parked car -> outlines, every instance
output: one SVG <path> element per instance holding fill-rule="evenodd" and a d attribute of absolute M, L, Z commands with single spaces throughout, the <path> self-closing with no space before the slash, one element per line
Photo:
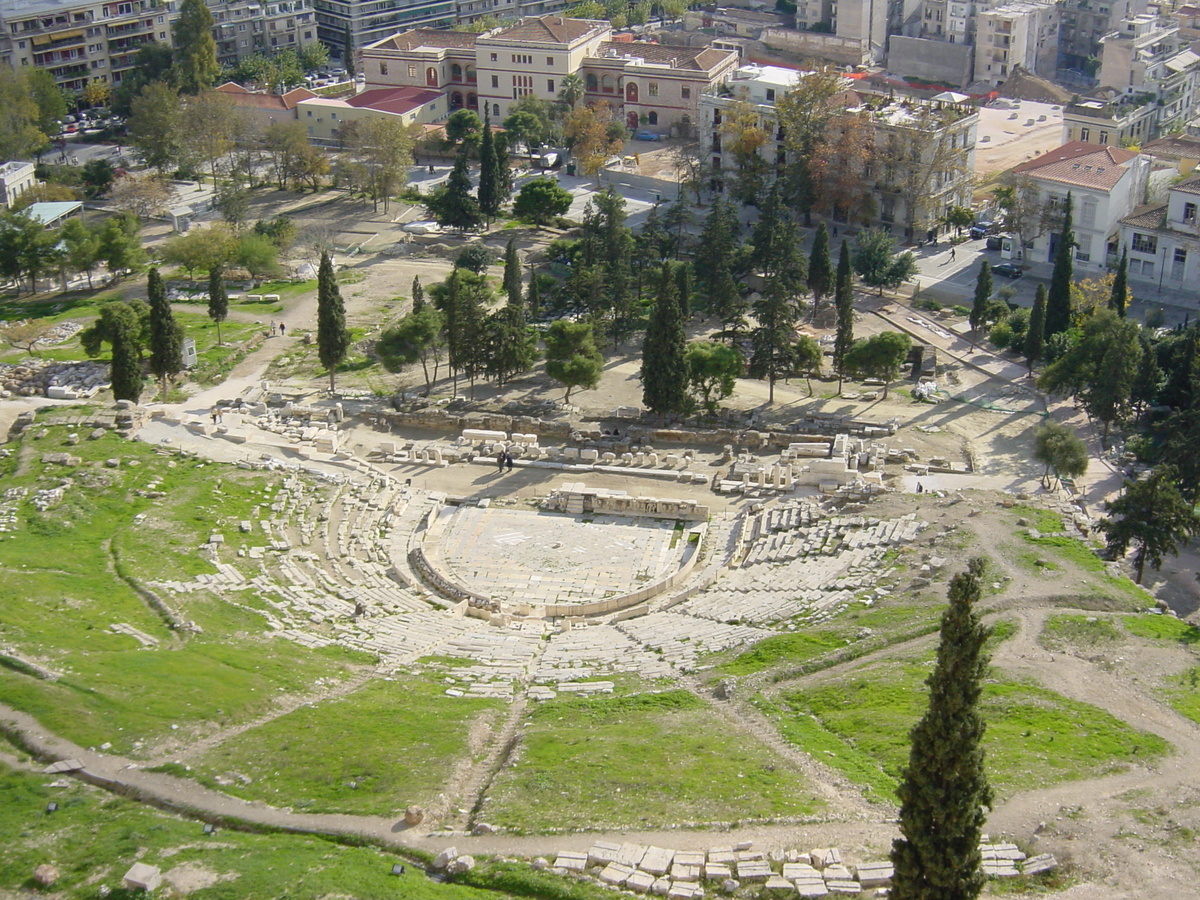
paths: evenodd
<path fill-rule="evenodd" d="M 633 135 L 634 140 L 654 142 L 663 140 L 661 136 L 655 133 L 647 131 L 639 131 Z"/>
<path fill-rule="evenodd" d="M 986 240 L 985 249 L 991 251 L 997 251 L 1002 248 L 1003 238 L 1001 235 L 989 235 Z"/>
<path fill-rule="evenodd" d="M 435 234 L 440 233 L 441 229 L 437 222 L 433 221 L 416 221 L 402 226 L 403 231 L 410 234 L 421 235 Z"/>
<path fill-rule="evenodd" d="M 1023 269 L 1020 265 L 1013 263 L 1001 263 L 992 266 L 992 272 L 998 275 L 1012 279 L 1016 279 L 1022 277 L 1024 273 Z"/>
<path fill-rule="evenodd" d="M 980 239 L 984 237 L 998 233 L 999 227 L 997 223 L 986 221 L 979 221 L 970 230 L 969 234 L 971 239 Z"/>

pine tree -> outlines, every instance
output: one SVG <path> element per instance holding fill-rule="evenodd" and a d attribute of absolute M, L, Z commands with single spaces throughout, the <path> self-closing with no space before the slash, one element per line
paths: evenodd
<path fill-rule="evenodd" d="M 992 299 L 993 283 L 990 263 L 988 259 L 981 259 L 975 288 L 973 304 L 969 316 L 969 324 L 972 331 L 977 333 L 987 320 L 988 312 Z"/>
<path fill-rule="evenodd" d="M 112 346 L 110 372 L 110 379 L 115 400 L 126 400 L 137 403 L 142 389 L 142 376 L 138 338 L 139 324 L 134 309 L 122 302 L 119 309 L 114 303 L 109 336 Z"/>
<path fill-rule="evenodd" d="M 1128 268 L 1127 251 L 1123 249 L 1121 260 L 1112 285 L 1112 290 L 1109 303 L 1109 308 L 1114 310 L 1120 317 L 1125 318 L 1129 300 L 1129 294 L 1127 270 Z"/>
<path fill-rule="evenodd" d="M 185 94 L 197 94 L 212 87 L 220 73 L 216 45 L 213 35 L 214 20 L 205 0 L 182 0 L 177 18 L 172 27 L 175 48 L 174 69 L 178 88 Z"/>
<path fill-rule="evenodd" d="M 228 315 L 228 298 L 225 290 L 223 276 L 223 266 L 214 264 L 210 271 L 208 293 L 209 300 L 208 305 L 208 315 L 216 325 L 217 329 L 218 345 L 222 344 L 220 325 Z"/>
<path fill-rule="evenodd" d="M 522 277 L 520 261 L 515 246 L 515 238 L 511 238 L 506 245 L 504 267 L 503 286 L 509 305 L 521 305 L 523 290 Z"/>
<path fill-rule="evenodd" d="M 836 275 L 835 300 L 837 323 L 833 359 L 833 366 L 839 377 L 839 392 L 846 373 L 846 357 L 853 345 L 854 339 L 853 329 L 854 319 L 852 273 L 848 243 L 843 241 Z"/>
<path fill-rule="evenodd" d="M 414 276 L 411 290 L 412 296 L 412 312 L 418 312 L 425 306 L 425 301 L 424 290 L 420 280 L 419 276 Z"/>
<path fill-rule="evenodd" d="M 836 274 L 831 259 L 828 229 L 823 221 L 818 226 L 814 239 L 814 243 L 808 266 L 807 286 L 814 297 L 814 312 L 823 299 L 830 294 L 834 286 Z"/>
<path fill-rule="evenodd" d="M 498 187 L 496 183 L 497 176 L 495 143 L 490 124 L 490 116 L 485 103 L 485 114 L 479 154 L 480 168 L 480 177 L 478 191 L 478 204 L 483 215 L 489 222 L 499 215 L 501 206 Z"/>
<path fill-rule="evenodd" d="M 496 379 L 499 387 L 514 376 L 532 368 L 537 358 L 537 335 L 528 327 L 525 308 L 521 294 L 518 268 L 515 295 L 510 293 L 507 304 L 489 317 L 485 327 L 486 360 L 484 366 L 487 372 Z"/>
<path fill-rule="evenodd" d="M 430 198 L 427 205 L 440 225 L 464 231 L 478 227 L 482 221 L 482 213 L 478 202 L 471 192 L 471 182 L 465 144 L 459 152 L 454 166 L 444 186 L 438 189 Z"/>
<path fill-rule="evenodd" d="M 691 311 L 692 281 L 692 270 L 689 264 L 677 263 L 675 267 L 676 284 L 681 316 L 685 321 L 690 317 Z"/>
<path fill-rule="evenodd" d="M 688 400 L 687 390 L 688 374 L 685 356 L 686 336 L 680 311 L 675 279 L 669 265 L 662 265 L 658 291 L 655 298 L 644 340 L 641 373 L 643 388 L 643 402 L 650 411 L 657 414 L 671 414 L 685 411 Z"/>
<path fill-rule="evenodd" d="M 319 359 L 329 373 L 331 393 L 335 391 L 335 368 L 344 360 L 350 345 L 350 336 L 346 326 L 344 303 L 337 283 L 332 261 L 328 251 L 322 251 L 318 273 L 318 310 L 317 339 Z"/>
<path fill-rule="evenodd" d="M 739 292 L 732 276 L 733 254 L 737 245 L 736 218 L 732 210 L 724 200 L 718 198 L 706 219 L 701 235 L 695 272 L 699 294 L 704 299 L 708 312 L 718 317 L 723 322 L 731 321 L 733 307 L 737 304 Z"/>
<path fill-rule="evenodd" d="M 150 268 L 148 280 L 148 300 L 150 308 L 150 371 L 160 379 L 162 402 L 166 400 L 168 379 L 179 373 L 183 368 L 182 353 L 183 333 L 174 318 L 163 282 L 157 268 Z"/>
<path fill-rule="evenodd" d="M 910 757 L 899 788 L 901 838 L 894 841 L 891 856 L 895 871 L 889 895 L 894 900 L 975 900 L 986 882 L 981 869 L 980 837 L 992 796 L 986 779 L 982 742 L 985 726 L 978 704 L 987 667 L 985 644 L 991 630 L 982 625 L 974 608 L 981 596 L 982 559 L 972 559 L 967 570 L 954 576 L 948 589 L 949 605 L 942 618 L 936 665 L 927 682 L 930 692 L 928 710 L 910 733 Z"/>
<path fill-rule="evenodd" d="M 752 236 L 752 266 L 769 280 L 778 281 L 781 295 L 794 297 L 804 289 L 806 276 L 806 261 L 801 250 L 797 228 L 788 216 L 783 204 L 781 184 L 777 181 L 770 192 Z"/>
<path fill-rule="evenodd" d="M 1047 300 L 1046 288 L 1044 284 L 1039 284 L 1036 291 L 1035 298 L 1023 344 L 1023 349 L 1030 373 L 1034 363 L 1043 358 L 1045 343 L 1045 324 Z"/>
<path fill-rule="evenodd" d="M 1047 340 L 1060 333 L 1067 331 L 1071 326 L 1071 301 L 1070 290 L 1073 277 L 1074 240 L 1072 220 L 1072 198 L 1069 192 L 1066 199 L 1062 229 L 1056 251 L 1054 265 L 1047 297 L 1047 306 L 1045 334 Z"/>

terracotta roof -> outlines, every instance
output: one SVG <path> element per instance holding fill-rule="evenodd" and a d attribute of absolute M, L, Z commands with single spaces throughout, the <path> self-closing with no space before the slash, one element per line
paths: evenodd
<path fill-rule="evenodd" d="M 364 91 L 346 101 L 348 105 L 358 108 L 366 108 L 396 114 L 404 114 L 441 97 L 441 92 L 409 86 L 396 88 L 378 89 Z"/>
<path fill-rule="evenodd" d="M 1014 172 L 1071 185 L 1110 191 L 1125 173 L 1127 164 L 1139 155 L 1135 152 L 1109 146 L 1103 146 L 1078 141 L 1067 144 L 1015 167 Z"/>
<path fill-rule="evenodd" d="M 1121 219 L 1120 223 L 1139 228 L 1156 230 L 1165 227 L 1167 204 L 1150 204 L 1138 208 L 1130 215 Z"/>
<path fill-rule="evenodd" d="M 290 111 L 302 100 L 314 98 L 318 95 L 309 90 L 302 88 L 297 88 L 280 95 L 253 92 L 247 91 L 239 86 L 227 84 L 220 86 L 217 90 L 229 94 L 237 107 Z"/>
<path fill-rule="evenodd" d="M 567 18 L 556 15 L 526 18 L 516 25 L 490 34 L 486 38 L 505 41 L 521 41 L 541 43 L 555 43 L 568 44 L 597 30 L 612 28 L 607 21 Z"/>
<path fill-rule="evenodd" d="M 472 33 L 451 31 L 449 30 L 420 28 L 392 35 L 369 45 L 366 49 L 401 50 L 415 50 L 422 47 L 439 48 L 473 49 L 479 35 Z"/>
<path fill-rule="evenodd" d="M 1190 194 L 1200 195 L 1200 176 L 1196 176 L 1185 180 L 1177 184 L 1170 186 L 1170 191 L 1178 191 Z"/>
<path fill-rule="evenodd" d="M 223 84 L 215 88 L 216 91 L 231 94 L 247 94 L 251 92 L 241 85 L 231 81 Z"/>
<path fill-rule="evenodd" d="M 1148 142 L 1142 146 L 1142 151 L 1156 157 L 1178 159 L 1186 157 L 1200 157 L 1200 137 L 1185 135 L 1176 135 L 1161 138 Z"/>
<path fill-rule="evenodd" d="M 670 46 L 646 42 L 634 42 L 606 41 L 600 45 L 598 55 L 592 60 L 640 58 L 651 64 L 668 65 L 675 69 L 682 69 L 708 71 L 717 66 L 734 54 L 734 51 L 714 50 L 710 48 L 693 48 Z"/>

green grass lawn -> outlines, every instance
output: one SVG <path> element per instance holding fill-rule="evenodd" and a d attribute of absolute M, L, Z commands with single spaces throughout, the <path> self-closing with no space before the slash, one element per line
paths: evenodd
<path fill-rule="evenodd" d="M 3 479 L 4 488 L 25 487 L 29 492 L 18 507 L 18 525 L 0 543 L 0 642 L 64 676 L 54 683 L 0 668 L 0 694 L 11 704 L 38 717 L 49 729 L 86 746 L 111 742 L 118 753 L 136 752 L 138 743 L 193 724 L 227 725 L 266 711 L 280 691 L 307 692 L 318 678 L 342 679 L 360 659 L 337 652 L 313 652 L 266 635 L 263 621 L 200 593 L 176 604 L 179 613 L 200 623 L 203 634 L 175 634 L 119 574 L 130 571 L 142 582 L 159 577 L 184 578 L 216 569 L 195 551 L 211 530 L 226 530 L 258 500 L 265 502 L 277 487 L 277 475 L 246 472 L 188 459 L 159 456 L 155 448 L 111 434 L 68 447 L 63 441 L 68 429 L 54 425 L 44 439 L 24 438 L 17 473 Z M 65 475 L 73 480 L 60 504 L 42 513 L 33 508 L 34 491 L 57 485 Z M 72 469 L 41 464 L 41 454 L 62 449 L 82 457 L 84 464 Z M 145 649 L 133 638 L 108 630 L 115 623 L 125 623 L 159 640 L 157 648 Z M 167 495 L 159 500 L 138 495 L 152 484 Z M 112 456 L 126 463 L 115 470 L 99 463 Z"/>
<path fill-rule="evenodd" d="M 339 812 L 390 815 L 411 804 L 430 805 L 444 789 L 456 761 L 467 753 L 468 732 L 476 719 L 502 707 L 499 700 L 448 697 L 439 677 L 397 676 L 393 681 L 377 681 L 344 697 L 307 706 L 233 738 L 194 762 L 194 768 L 201 780 L 241 797 L 317 812 Z M 236 776 L 250 777 L 252 783 L 245 785 Z M 218 786 L 217 777 L 230 784 Z"/>
<path fill-rule="evenodd" d="M 1127 610 L 1144 608 L 1154 602 L 1153 596 L 1125 576 L 1114 577 L 1109 574 L 1106 563 L 1100 559 L 1092 545 L 1082 539 L 1065 535 L 1043 535 L 1034 537 L 1024 530 L 1019 535 L 1028 544 L 1035 548 L 1037 557 L 1045 558 L 1051 565 L 1043 567 L 1036 567 L 1033 558 L 1019 556 L 1017 562 L 1026 568 L 1038 568 L 1049 577 L 1062 566 L 1066 565 L 1064 584 L 1068 584 L 1072 600 L 1084 608 Z"/>
<path fill-rule="evenodd" d="M 512 765 L 498 774 L 484 809 L 488 821 L 523 832 L 630 827 L 658 827 L 676 823 L 724 821 L 812 815 L 822 806 L 798 775 L 779 757 L 745 733 L 729 727 L 698 697 L 681 689 L 649 694 L 547 701 L 534 708 L 528 716 L 521 745 Z"/>
<path fill-rule="evenodd" d="M 1200 644 L 1200 628 L 1171 616 L 1155 615 L 1125 616 L 1123 624 L 1131 634 L 1145 639 L 1178 642 L 1185 647 L 1192 648 Z M 1192 665 L 1180 673 L 1167 679 L 1161 690 L 1161 695 L 1180 714 L 1200 723 L 1200 665 Z"/>
<path fill-rule="evenodd" d="M 471 887 L 431 882 L 412 864 L 404 877 L 390 875 L 393 864 L 407 860 L 375 848 L 347 846 L 317 837 L 283 834 L 253 834 L 223 828 L 206 837 L 200 823 L 179 818 L 72 781 L 64 788 L 48 788 L 50 779 L 17 771 L 0 764 L 0 835 L 0 894 L 16 897 L 37 895 L 30 876 L 38 865 L 51 862 L 61 873 L 52 895 L 63 900 L 94 900 L 107 887 L 109 900 L 122 900 L 134 896 L 121 888 L 121 877 L 136 860 L 158 867 L 167 875 L 181 866 L 202 872 L 207 885 L 186 894 L 194 900 L 322 900 L 333 897 L 352 897 L 367 900 L 483 900 L 498 894 Z M 50 800 L 60 804 L 53 814 L 44 812 Z"/>
<path fill-rule="evenodd" d="M 1133 729 L 1097 708 L 1073 701 L 1038 685 L 1008 679 L 994 670 L 984 687 L 982 705 L 988 728 L 985 740 L 989 778 L 1001 796 L 1031 785 L 1043 785 L 1120 770 L 1129 764 L 1146 762 L 1167 753 L 1170 747 L 1161 738 Z M 908 733 L 928 704 L 923 683 L 932 670 L 932 655 L 922 661 L 880 663 L 832 683 L 781 694 L 772 701 L 761 701 L 765 710 L 778 716 L 779 727 L 787 739 L 837 769 L 878 796 L 895 800 L 892 791 L 909 755 Z"/>
<path fill-rule="evenodd" d="M 1118 628 L 1109 620 L 1095 617 L 1075 614 L 1065 614 L 1048 617 L 1038 640 L 1041 645 L 1052 650 L 1064 650 L 1070 648 L 1090 650 L 1113 646 L 1121 642 L 1122 635 Z"/>

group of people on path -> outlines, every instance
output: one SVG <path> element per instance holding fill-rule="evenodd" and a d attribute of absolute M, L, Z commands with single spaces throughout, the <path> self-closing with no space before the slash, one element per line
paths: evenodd
<path fill-rule="evenodd" d="M 508 471 L 512 472 L 514 465 L 514 457 L 506 451 L 502 451 L 497 455 L 498 470 L 501 472 Z"/>
<path fill-rule="evenodd" d="M 286 337 L 286 327 L 285 323 L 281 322 L 277 324 L 272 320 L 270 323 L 270 334 L 272 337 L 278 335 L 282 337 Z"/>

